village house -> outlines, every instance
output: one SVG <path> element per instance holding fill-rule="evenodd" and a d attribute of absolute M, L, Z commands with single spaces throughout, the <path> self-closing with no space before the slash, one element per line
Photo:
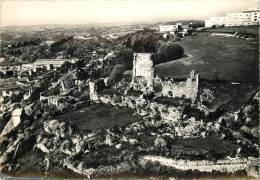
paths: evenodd
<path fill-rule="evenodd" d="M 40 101 L 43 102 L 47 102 L 47 103 L 49 107 L 58 108 L 59 110 L 61 103 L 62 105 L 62 102 L 63 98 L 59 96 L 46 96 L 45 93 L 47 92 L 44 92 L 40 94 Z"/>
<path fill-rule="evenodd" d="M 54 59 L 38 59 L 32 63 L 24 64 L 22 64 L 22 68 L 25 69 L 29 70 L 27 71 L 33 70 L 35 72 L 39 71 L 37 70 L 39 69 L 43 69 L 50 70 L 59 68 L 66 62 L 75 63 L 79 60 L 77 59 L 63 59 L 58 58 Z"/>
<path fill-rule="evenodd" d="M 22 89 L 23 88 L 16 83 L 18 82 L 16 78 L 7 78 L 5 79 L 0 79 L 0 89 L 3 97 L 10 97 L 14 95 L 18 95 L 21 91 Z"/>

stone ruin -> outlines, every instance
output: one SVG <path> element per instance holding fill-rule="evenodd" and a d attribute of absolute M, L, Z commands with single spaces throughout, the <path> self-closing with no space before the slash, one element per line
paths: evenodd
<path fill-rule="evenodd" d="M 99 99 L 97 93 L 97 86 L 95 82 L 89 82 L 89 92 L 90 100 L 93 101 L 98 101 Z"/>
<path fill-rule="evenodd" d="M 134 85 L 138 85 L 141 83 L 143 83 L 146 87 L 153 88 L 153 81 L 155 76 L 154 67 L 153 61 L 151 57 L 152 57 L 152 53 L 134 53 L 133 68 L 132 84 Z"/>
<path fill-rule="evenodd" d="M 185 97 L 192 100 L 194 102 L 197 97 L 198 92 L 199 88 L 199 74 L 194 75 L 196 74 L 193 70 L 188 78 L 184 81 L 179 82 L 175 82 L 174 79 L 171 79 L 165 80 L 157 76 L 155 77 L 154 63 L 153 62 L 152 57 L 152 53 L 135 53 L 134 55 L 133 68 L 133 75 L 131 85 L 132 86 L 134 90 L 142 91 L 144 93 L 154 92 L 155 94 L 160 95 L 166 97 Z"/>
<path fill-rule="evenodd" d="M 177 82 L 176 82 L 172 79 L 164 80 L 158 77 L 154 79 L 154 86 L 156 87 L 157 93 L 161 94 L 162 96 L 175 97 L 184 97 L 188 99 L 190 99 L 194 102 L 196 100 L 199 89 L 199 74 L 197 74 L 195 75 L 194 69 L 190 74 L 185 81 Z"/>
<path fill-rule="evenodd" d="M 153 53 L 134 53 L 133 70 L 133 74 L 131 83 L 129 87 L 134 89 L 134 90 L 143 92 L 145 94 L 149 93 L 153 93 L 157 96 L 168 97 L 176 97 L 181 98 L 183 97 L 189 99 L 193 102 L 196 100 L 199 90 L 199 74 L 195 74 L 194 69 L 190 74 L 185 81 L 176 81 L 173 79 L 163 79 L 157 76 L 155 76 L 155 72 L 154 65 L 152 58 Z M 89 82 L 90 100 L 95 101 L 100 100 L 97 93 L 99 86 L 96 82 Z"/>

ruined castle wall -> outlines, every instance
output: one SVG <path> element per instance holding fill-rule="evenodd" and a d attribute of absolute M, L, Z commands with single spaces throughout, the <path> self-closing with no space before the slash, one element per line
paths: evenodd
<path fill-rule="evenodd" d="M 173 97 L 180 97 L 185 96 L 186 98 L 193 99 L 197 97 L 198 89 L 196 83 L 197 82 L 191 81 L 192 82 L 188 82 L 184 81 L 186 82 L 176 83 L 163 83 L 162 86 L 162 94 L 165 96 L 169 96 L 169 92 L 171 92 Z"/>
<path fill-rule="evenodd" d="M 191 76 L 187 78 L 187 80 L 186 81 L 177 83 L 175 82 L 170 81 L 170 80 L 165 82 L 161 81 L 158 83 L 158 82 L 156 83 L 162 85 L 161 86 L 161 92 L 163 96 L 182 97 L 184 96 L 185 97 L 192 100 L 193 102 L 196 98 L 199 90 L 199 77 L 198 73 L 195 77 L 191 72 Z"/>

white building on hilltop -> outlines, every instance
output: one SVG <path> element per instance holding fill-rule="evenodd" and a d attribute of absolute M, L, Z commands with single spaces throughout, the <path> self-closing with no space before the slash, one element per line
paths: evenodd
<path fill-rule="evenodd" d="M 250 8 L 252 9 L 248 9 L 240 13 L 227 13 L 226 16 L 218 17 L 211 17 L 207 20 L 205 20 L 205 27 L 212 27 L 213 25 L 220 26 L 222 25 L 227 26 L 242 26 L 255 25 L 259 25 L 260 19 L 260 10 L 259 10 L 256 8 Z"/>
<path fill-rule="evenodd" d="M 178 30 L 178 25 L 177 24 L 175 25 L 160 25 L 159 27 L 159 31 L 162 32 L 174 32 Z"/>

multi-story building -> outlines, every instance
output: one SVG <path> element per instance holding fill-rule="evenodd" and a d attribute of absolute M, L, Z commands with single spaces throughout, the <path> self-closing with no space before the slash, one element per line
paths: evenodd
<path fill-rule="evenodd" d="M 211 17 L 207 20 L 205 20 L 205 27 L 212 27 L 213 25 L 220 26 L 222 25 L 227 26 L 243 26 L 254 25 L 258 25 L 260 21 L 260 10 L 259 10 L 256 8 L 252 8 L 239 13 L 227 13 L 226 16 L 218 17 Z"/>

